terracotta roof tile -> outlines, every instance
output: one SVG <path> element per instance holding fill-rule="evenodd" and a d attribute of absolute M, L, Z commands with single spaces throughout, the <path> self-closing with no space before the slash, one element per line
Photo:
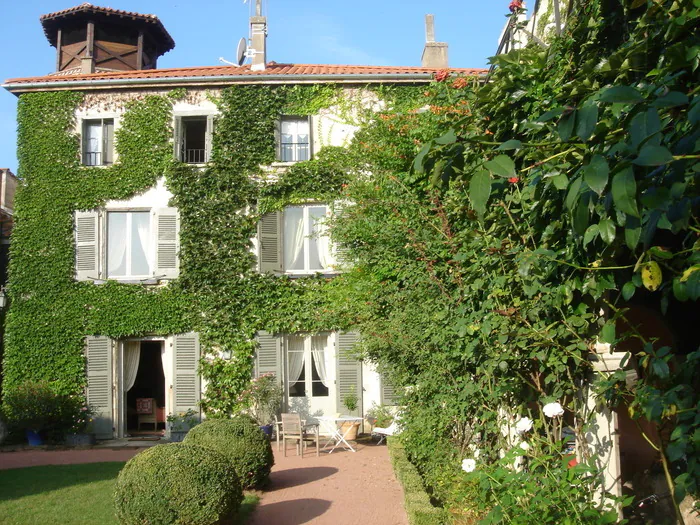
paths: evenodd
<path fill-rule="evenodd" d="M 121 80 L 141 79 L 145 81 L 152 79 L 183 79 L 197 77 L 214 80 L 218 77 L 236 77 L 253 80 L 257 77 L 269 78 L 279 76 L 281 81 L 286 76 L 311 76 L 328 77 L 332 81 L 334 76 L 359 76 L 413 77 L 423 79 L 439 70 L 434 68 L 415 67 L 342 65 L 282 64 L 270 62 L 264 71 L 252 71 L 249 64 L 241 67 L 229 66 L 215 66 L 160 69 L 121 72 L 105 72 L 89 74 L 63 75 L 59 76 L 51 75 L 36 77 L 8 79 L 5 83 L 12 87 L 32 83 L 60 84 L 61 82 L 78 81 L 86 82 L 97 81 L 108 81 L 112 84 Z M 451 68 L 452 73 L 467 75 L 486 75 L 487 69 L 463 68 Z"/>

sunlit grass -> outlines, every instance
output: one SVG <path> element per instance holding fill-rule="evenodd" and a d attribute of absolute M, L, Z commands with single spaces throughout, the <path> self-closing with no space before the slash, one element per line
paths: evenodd
<path fill-rule="evenodd" d="M 106 525 L 117 524 L 114 514 L 113 503 L 114 487 L 117 475 L 124 464 L 123 462 L 110 462 L 76 465 L 41 466 L 20 469 L 0 470 L 0 522 L 4 525 L 35 525 L 57 523 L 68 525 L 75 524 L 95 524 Z M 239 523 L 244 523 L 260 498 L 254 493 L 246 494 L 240 513 Z"/>

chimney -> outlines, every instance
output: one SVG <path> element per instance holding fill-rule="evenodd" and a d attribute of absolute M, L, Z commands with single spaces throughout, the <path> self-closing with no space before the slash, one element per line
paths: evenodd
<path fill-rule="evenodd" d="M 427 67 L 439 69 L 449 67 L 448 62 L 448 44 L 443 42 L 435 42 L 434 19 L 434 15 L 428 13 L 425 18 L 426 22 L 426 41 L 421 60 L 423 67 Z"/>
<path fill-rule="evenodd" d="M 95 72 L 95 62 L 92 56 L 82 56 L 81 59 L 81 69 L 80 74 L 90 74 Z"/>
<path fill-rule="evenodd" d="M 267 28 L 266 17 L 262 16 L 262 0 L 256 0 L 256 9 L 255 16 L 250 17 L 251 37 L 251 41 L 252 61 L 251 70 L 256 71 L 263 71 L 266 67 L 266 46 Z"/>

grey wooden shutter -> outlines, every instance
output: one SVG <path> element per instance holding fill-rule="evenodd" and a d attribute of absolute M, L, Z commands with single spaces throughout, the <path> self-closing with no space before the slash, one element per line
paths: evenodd
<path fill-rule="evenodd" d="M 174 158 L 181 161 L 183 160 L 182 155 L 183 135 L 182 137 L 183 129 L 182 122 L 182 118 L 176 116 L 174 119 Z"/>
<path fill-rule="evenodd" d="M 102 164 L 109 165 L 113 164 L 114 120 L 112 119 L 107 119 L 103 121 L 102 129 L 103 131 L 103 147 Z"/>
<path fill-rule="evenodd" d="M 99 213 L 95 210 L 90 211 L 75 211 L 75 248 L 76 252 L 75 265 L 75 279 L 81 281 L 93 279 L 97 279 L 99 270 Z"/>
<path fill-rule="evenodd" d="M 314 126 L 314 121 L 313 116 L 309 115 L 307 118 L 308 122 L 309 134 L 309 159 L 312 159 L 314 156 L 314 129 L 313 124 Z"/>
<path fill-rule="evenodd" d="M 391 382 L 385 377 L 382 373 L 380 376 L 380 404 L 385 405 L 392 406 L 396 406 L 396 393 L 395 388 Z"/>
<path fill-rule="evenodd" d="M 256 336 L 257 341 L 259 346 L 255 358 L 255 378 L 267 373 L 272 373 L 278 378 L 278 382 L 281 384 L 283 379 L 282 368 L 282 351 L 281 338 L 273 335 L 265 331 L 259 331 Z"/>
<path fill-rule="evenodd" d="M 342 404 L 343 397 L 354 389 L 358 399 L 358 408 L 349 415 L 360 416 L 363 412 L 362 362 L 358 361 L 351 351 L 356 343 L 359 339 L 359 334 L 352 332 L 347 333 L 338 333 L 336 340 L 336 373 L 337 411 L 344 414 L 348 412 L 347 408 Z"/>
<path fill-rule="evenodd" d="M 200 354 L 199 338 L 197 333 L 189 333 L 173 336 L 173 365 L 174 369 L 173 376 L 173 413 L 186 412 L 189 408 L 199 413 L 200 389 L 200 378 L 197 372 Z"/>
<path fill-rule="evenodd" d="M 113 408 L 112 340 L 103 336 L 87 336 L 86 343 L 87 388 L 86 393 L 87 403 L 91 406 L 94 412 L 93 419 L 93 431 L 98 439 L 113 439 L 114 427 Z"/>
<path fill-rule="evenodd" d="M 213 137 L 214 115 L 208 115 L 207 120 L 205 136 L 205 157 L 204 161 L 207 162 L 211 161 L 212 143 Z"/>
<path fill-rule="evenodd" d="M 281 237 L 282 225 L 282 212 L 273 212 L 263 216 L 260 221 L 258 228 L 258 239 L 259 243 L 258 254 L 259 268 L 261 273 L 274 272 L 279 272 L 283 271 L 282 262 L 282 241 Z"/>
<path fill-rule="evenodd" d="M 173 279 L 179 277 L 179 229 L 180 225 L 178 209 L 170 207 L 168 208 L 161 208 L 154 210 L 154 218 L 156 263 L 154 270 L 154 276 L 166 279 Z"/>

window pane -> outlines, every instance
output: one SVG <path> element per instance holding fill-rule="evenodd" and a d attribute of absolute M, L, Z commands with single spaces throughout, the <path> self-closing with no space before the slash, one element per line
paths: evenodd
<path fill-rule="evenodd" d="M 126 264 L 127 256 L 126 251 L 127 233 L 126 229 L 127 213 L 112 212 L 108 214 L 108 251 L 107 256 L 108 276 L 126 276 Z"/>
<path fill-rule="evenodd" d="M 325 239 L 320 239 L 319 236 L 324 230 L 322 222 L 325 218 L 326 208 L 321 206 L 308 207 L 308 221 L 309 241 L 309 251 L 308 256 L 309 270 L 321 270 L 326 267 L 322 263 L 320 249 L 325 243 Z"/>
<path fill-rule="evenodd" d="M 312 367 L 312 397 L 326 397 L 330 394 L 328 386 L 329 382 L 328 372 L 329 364 L 326 360 L 327 358 L 326 352 L 327 340 L 327 336 L 311 336 Z"/>
<path fill-rule="evenodd" d="M 300 397 L 306 395 L 306 389 L 305 382 L 306 378 L 304 346 L 304 338 L 296 336 L 290 336 L 287 340 L 287 371 L 289 386 L 289 397 Z"/>
<path fill-rule="evenodd" d="M 148 259 L 150 234 L 150 214 L 147 212 L 132 212 L 131 239 L 130 245 L 131 257 L 131 275 L 139 276 L 150 275 L 151 271 Z"/>
<path fill-rule="evenodd" d="M 287 270 L 304 270 L 304 265 L 303 249 L 304 245 L 304 237 L 303 208 L 299 207 L 287 207 L 284 212 L 284 231 L 283 235 L 284 245 L 284 268 Z"/>
<path fill-rule="evenodd" d="M 84 131 L 84 147 L 83 164 L 91 166 L 102 164 L 101 154 L 102 146 L 102 121 L 86 121 Z"/>

